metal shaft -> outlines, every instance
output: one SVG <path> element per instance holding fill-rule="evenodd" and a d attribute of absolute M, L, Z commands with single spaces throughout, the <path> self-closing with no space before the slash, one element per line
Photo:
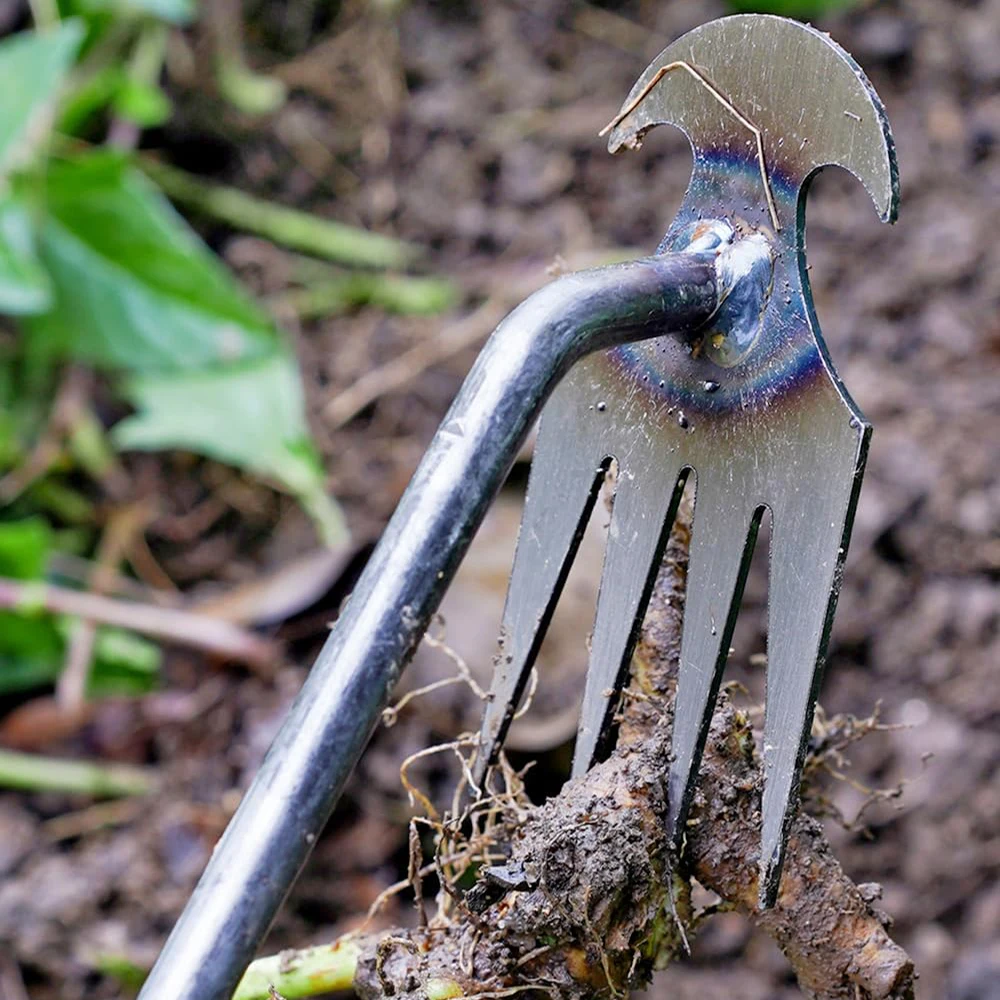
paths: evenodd
<path fill-rule="evenodd" d="M 573 363 L 585 354 L 614 345 L 698 328 L 714 313 L 719 297 L 713 255 L 680 252 L 568 275 L 548 284 L 513 311 L 493 333 L 454 401 L 244 799 L 220 841 L 194 893 L 143 988 L 139 1000 L 228 1000 L 309 854 L 369 738 L 394 685 L 420 639 L 545 400 Z"/>

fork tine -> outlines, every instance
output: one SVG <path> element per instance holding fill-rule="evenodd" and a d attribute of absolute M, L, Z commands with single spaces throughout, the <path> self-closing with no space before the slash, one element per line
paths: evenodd
<path fill-rule="evenodd" d="M 748 501 L 746 495 L 725 483 L 698 476 L 696 489 L 672 744 L 673 758 L 669 772 L 668 832 L 676 848 L 681 846 L 683 829 L 742 594 L 759 524 L 762 509 Z"/>
<path fill-rule="evenodd" d="M 573 762 L 573 777 L 586 773 L 600 752 L 609 728 L 616 700 L 608 691 L 618 693 L 624 678 L 682 493 L 685 477 L 678 478 L 679 463 L 663 462 L 663 455 L 654 455 L 648 461 L 620 467 L 598 600 L 582 709 Z"/>
<path fill-rule="evenodd" d="M 600 449 L 588 447 L 585 431 L 581 436 L 583 442 L 567 447 L 565 425 L 570 416 L 555 396 L 540 426 L 534 452 L 518 540 L 503 615 L 500 649 L 489 698 L 484 709 L 479 748 L 472 774 L 479 784 L 502 744 L 559 597 L 607 469 L 607 463 L 600 464 Z M 559 396 L 569 401 L 564 391 Z"/>
<path fill-rule="evenodd" d="M 849 496 L 856 469 L 853 465 L 842 474 L 824 477 L 823 488 L 779 501 L 773 509 L 768 619 L 766 698 L 764 737 L 764 787 L 762 799 L 762 843 L 759 891 L 762 906 L 771 907 L 776 899 L 784 851 L 786 827 L 793 816 L 818 688 L 822 679 L 826 647 L 835 608 L 845 550 L 845 529 L 854 506 Z"/>

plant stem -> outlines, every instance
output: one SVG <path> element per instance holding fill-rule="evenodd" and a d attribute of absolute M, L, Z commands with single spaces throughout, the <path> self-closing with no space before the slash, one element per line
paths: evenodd
<path fill-rule="evenodd" d="M 330 550 L 342 550 L 350 540 L 350 533 L 342 509 L 325 491 L 323 484 L 319 483 L 312 489 L 300 491 L 295 494 L 297 499 L 305 511 L 313 520 L 321 542 Z"/>
<path fill-rule="evenodd" d="M 0 608 L 28 611 L 37 610 L 74 616 L 103 624 L 129 629 L 157 639 L 185 645 L 254 666 L 265 667 L 274 663 L 278 651 L 272 643 L 231 623 L 192 612 L 125 601 L 96 594 L 76 591 L 49 584 L 0 578 Z"/>
<path fill-rule="evenodd" d="M 256 960 L 248 967 L 231 1000 L 267 1000 L 272 996 L 271 987 L 288 1000 L 319 995 L 335 991 L 349 990 L 352 985 L 360 949 L 352 938 L 345 937 L 332 944 L 285 952 Z"/>
<path fill-rule="evenodd" d="M 152 21 L 142 27 L 136 40 L 126 71 L 127 79 L 133 84 L 149 87 L 155 86 L 161 75 L 165 58 L 168 39 L 168 29 L 166 24 Z M 123 149 L 133 150 L 138 144 L 143 129 L 139 122 L 118 114 L 111 123 L 108 135 L 108 144 Z"/>
<path fill-rule="evenodd" d="M 357 267 L 400 268 L 413 261 L 418 251 L 416 247 L 396 239 L 317 217 L 311 214 L 251 196 L 236 188 L 208 183 L 174 167 L 144 156 L 138 163 L 149 177 L 157 183 L 171 199 L 241 230 L 254 233 L 278 244 L 326 259 Z"/>
<path fill-rule="evenodd" d="M 244 47 L 243 15 L 238 0 L 213 0 L 206 11 L 207 19 L 216 47 L 216 79 L 220 95 L 240 111 L 253 116 L 272 114 L 281 108 L 287 98 L 287 89 L 284 83 L 278 78 L 254 72 L 247 64 Z"/>
<path fill-rule="evenodd" d="M 454 304 L 458 296 L 456 286 L 446 279 L 430 277 L 411 277 L 359 272 L 351 274 L 331 275 L 321 281 L 282 294 L 277 300 L 281 305 L 289 307 L 302 319 L 307 320 L 331 315 L 355 306 L 372 305 L 390 312 L 405 314 L 430 314 L 442 312 Z"/>
<path fill-rule="evenodd" d="M 29 0 L 29 5 L 36 28 L 40 31 L 47 31 L 58 25 L 60 21 L 57 0 Z"/>
<path fill-rule="evenodd" d="M 80 761 L 66 760 L 0 749 L 0 786 L 24 791 L 77 793 L 101 797 L 116 797 L 148 794 L 155 789 L 156 781 L 149 772 L 136 768 L 119 765 L 101 765 Z"/>

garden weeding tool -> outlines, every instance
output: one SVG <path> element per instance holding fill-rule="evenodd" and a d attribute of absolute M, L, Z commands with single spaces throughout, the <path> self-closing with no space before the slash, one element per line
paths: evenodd
<path fill-rule="evenodd" d="M 671 833 L 678 849 L 761 512 L 770 509 L 772 524 L 760 889 L 762 906 L 773 902 L 871 429 L 840 384 L 818 332 L 804 257 L 804 202 L 810 178 L 824 165 L 839 164 L 862 181 L 885 222 L 896 217 L 898 183 L 892 138 L 882 104 L 857 64 L 825 35 L 791 20 L 746 14 L 707 23 L 669 46 L 642 75 L 610 129 L 609 149 L 638 146 L 645 131 L 662 122 L 682 128 L 694 149 L 694 171 L 683 204 L 654 257 L 561 277 L 523 303 L 494 332 L 455 400 L 280 732 L 140 995 L 147 1000 L 223 1000 L 228 997 L 310 851 L 388 698 L 546 398 L 503 622 L 502 650 L 484 720 L 476 773 L 481 777 L 504 737 L 609 461 L 617 460 L 618 476 L 573 772 L 587 771 L 601 750 L 686 476 L 695 476 L 696 494 L 668 791 Z"/>

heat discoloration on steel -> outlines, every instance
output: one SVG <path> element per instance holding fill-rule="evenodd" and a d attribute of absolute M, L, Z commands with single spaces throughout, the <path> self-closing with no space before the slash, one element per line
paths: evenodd
<path fill-rule="evenodd" d="M 871 429 L 839 380 L 822 341 L 805 268 L 805 199 L 811 177 L 825 165 L 840 165 L 862 181 L 884 222 L 895 219 L 899 192 L 894 146 L 883 106 L 859 66 L 824 33 L 775 16 L 745 15 L 721 19 L 696 29 L 664 50 L 636 82 L 609 137 L 609 149 L 635 148 L 654 125 L 671 124 L 683 129 L 691 143 L 695 163 L 686 196 L 659 249 L 673 252 L 705 238 L 708 220 L 724 220 L 741 237 L 767 240 L 772 268 L 768 293 L 689 338 L 663 337 L 615 348 L 582 359 L 556 391 L 543 414 L 504 619 L 506 646 L 482 729 L 483 765 L 503 738 L 507 722 L 505 699 L 516 692 L 532 661 L 599 478 L 611 457 L 619 463 L 618 483 L 593 637 L 573 773 L 585 772 L 601 752 L 615 702 L 606 694 L 621 685 L 686 476 L 696 478 L 696 502 L 669 787 L 671 833 L 679 846 L 760 516 L 768 508 L 772 522 L 760 897 L 765 907 L 776 899 L 784 849 Z M 760 145 L 734 117 L 726 102 L 759 131 Z M 683 63 L 694 73 L 663 73 L 663 67 Z"/>

